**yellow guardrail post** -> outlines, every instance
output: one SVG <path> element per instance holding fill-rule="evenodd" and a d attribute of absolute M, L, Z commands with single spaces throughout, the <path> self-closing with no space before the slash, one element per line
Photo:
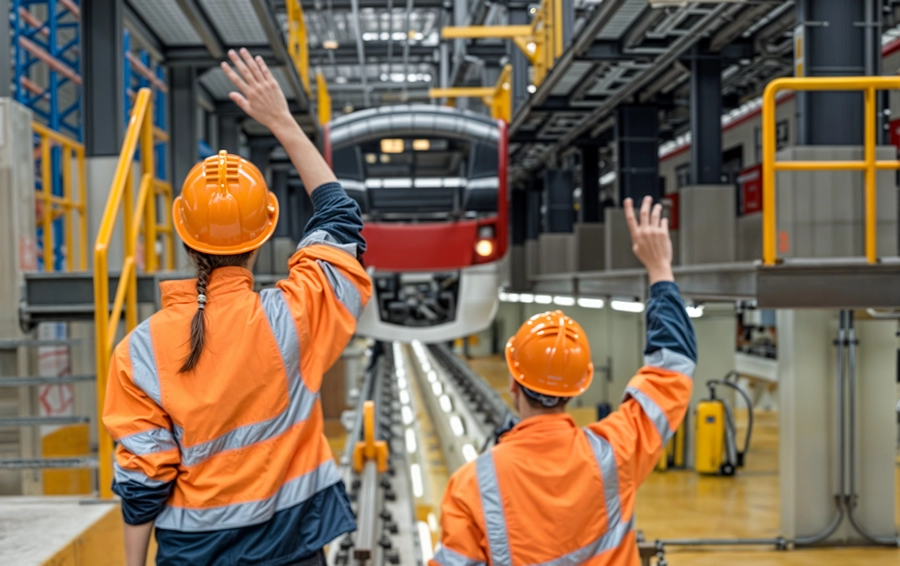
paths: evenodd
<path fill-rule="evenodd" d="M 900 90 L 900 77 L 890 76 L 863 76 L 859 77 L 792 77 L 776 79 L 768 84 L 763 95 L 762 121 L 763 219 L 763 265 L 770 266 L 777 264 L 777 253 L 776 240 L 777 234 L 776 171 L 862 171 L 865 175 L 865 255 L 868 264 L 877 264 L 877 170 L 900 170 L 900 160 L 877 160 L 877 143 L 876 120 L 877 90 Z M 865 103 L 864 159 L 860 161 L 849 160 L 793 161 L 776 161 L 776 100 L 778 92 L 786 90 L 795 91 L 863 91 Z"/>
<path fill-rule="evenodd" d="M 447 98 L 449 102 L 457 98 L 480 98 L 490 108 L 492 118 L 501 119 L 509 123 L 512 115 L 512 94 L 511 90 L 512 72 L 512 65 L 505 65 L 494 87 L 468 87 L 434 88 L 429 90 L 429 98 Z"/>
<path fill-rule="evenodd" d="M 288 24 L 288 51 L 308 95 L 310 91 L 309 54 L 308 37 L 303 10 L 300 0 L 285 0 Z"/>
<path fill-rule="evenodd" d="M 317 112 L 320 125 L 323 127 L 331 121 L 332 117 L 332 102 L 324 75 L 320 70 L 316 74 L 317 98 Z"/>
<path fill-rule="evenodd" d="M 166 236 L 165 259 L 167 269 L 174 267 L 174 239 L 170 214 L 172 195 L 171 184 L 155 179 L 154 142 L 160 136 L 152 121 L 152 94 L 149 88 L 143 88 L 137 94 L 107 202 L 104 211 L 94 248 L 94 276 L 97 388 L 97 400 L 99 459 L 99 489 L 101 498 L 112 498 L 112 442 L 99 417 L 103 412 L 110 361 L 121 316 L 124 308 L 126 332 L 132 330 L 138 323 L 137 298 L 137 244 L 142 235 L 144 240 L 145 271 L 152 272 L 159 267 L 159 259 L 156 245 L 160 233 Z M 120 210 L 122 210 L 124 258 L 115 295 L 110 308 L 108 256 L 109 247 Z M 139 150 L 141 175 L 136 199 L 134 192 L 134 158 Z M 164 202 L 164 224 L 158 224 L 157 199 L 161 196 Z"/>

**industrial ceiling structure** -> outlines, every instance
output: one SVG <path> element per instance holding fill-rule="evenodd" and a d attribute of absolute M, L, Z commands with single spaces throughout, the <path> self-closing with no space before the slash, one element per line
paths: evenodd
<path fill-rule="evenodd" d="M 512 159 L 520 179 L 529 171 L 559 160 L 584 140 L 602 141 L 612 136 L 614 108 L 624 103 L 652 103 L 660 108 L 660 137 L 673 141 L 689 130 L 690 56 L 698 51 L 721 54 L 723 109 L 727 114 L 753 101 L 771 79 L 793 73 L 793 36 L 797 10 L 792 0 L 754 0 L 719 2 L 664 2 L 661 8 L 646 0 L 574 0 L 566 4 L 566 30 L 562 52 L 542 81 L 533 81 L 532 71 L 525 77 L 527 92 L 514 101 L 510 127 Z M 428 101 L 430 87 L 492 86 L 503 68 L 518 52 L 513 40 L 493 38 L 442 40 L 441 29 L 450 25 L 489 26 L 528 23 L 542 8 L 539 2 L 468 0 L 302 0 L 310 71 L 323 73 L 335 115 L 380 105 Z M 271 61 L 304 126 L 314 130 L 315 83 L 306 90 L 286 50 L 289 0 L 126 0 L 125 22 L 142 46 L 168 65 L 196 65 L 207 105 L 227 104 L 230 85 L 216 64 L 229 48 L 247 46 Z M 887 39 L 897 36 L 898 0 L 884 0 L 883 31 Z M 469 100 L 469 109 L 487 111 L 480 101 Z"/>

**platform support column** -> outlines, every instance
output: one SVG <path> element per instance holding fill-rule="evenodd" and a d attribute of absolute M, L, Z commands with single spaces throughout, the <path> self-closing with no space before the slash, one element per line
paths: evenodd
<path fill-rule="evenodd" d="M 574 217 L 574 203 L 573 199 L 574 183 L 572 171 L 565 169 L 546 169 L 544 176 L 547 206 L 546 213 L 546 225 L 548 233 L 571 233 L 573 229 Z"/>
<path fill-rule="evenodd" d="M 799 0 L 797 4 L 797 21 L 801 23 L 795 32 L 795 49 L 799 44 L 801 51 L 795 54 L 795 75 L 800 76 L 852 76 L 881 74 L 881 33 L 880 29 L 881 5 L 880 0 L 861 0 L 850 2 L 839 0 Z M 797 92 L 797 145 L 862 145 L 864 124 L 863 113 L 863 95 L 859 92 Z"/>
<path fill-rule="evenodd" d="M 181 185 L 190 170 L 198 162 L 197 113 L 196 109 L 197 101 L 197 72 L 195 68 L 177 66 L 170 69 L 170 140 L 173 187 L 176 193 L 180 192 Z"/>
<path fill-rule="evenodd" d="M 217 114 L 218 150 L 225 150 L 231 153 L 238 154 L 240 147 L 239 123 L 237 115 L 229 113 Z"/>
<path fill-rule="evenodd" d="M 837 337 L 838 315 L 837 311 L 805 310 L 777 311 L 779 405 L 780 429 L 779 458 L 781 505 L 781 534 L 789 539 L 817 534 L 828 526 L 835 515 L 834 495 L 839 491 L 839 469 L 837 390 L 837 353 L 834 342 Z M 860 521 L 873 535 L 890 536 L 895 534 L 895 450 L 897 430 L 896 413 L 896 320 L 856 320 L 857 339 L 856 481 L 859 507 L 856 514 Z M 861 538 L 846 519 L 827 541 L 832 543 L 861 542 Z M 849 480 L 845 477 L 845 488 L 849 488 Z"/>
<path fill-rule="evenodd" d="M 722 127 L 721 120 L 722 108 L 721 69 L 721 57 L 717 54 L 707 54 L 697 50 L 691 56 L 690 108 L 691 138 L 691 178 L 693 184 L 719 184 L 721 180 L 722 156 Z"/>
<path fill-rule="evenodd" d="M 659 144 L 657 107 L 650 105 L 624 105 L 617 108 L 615 129 L 616 133 L 617 167 L 617 180 L 619 196 L 619 206 L 627 198 L 633 198 L 637 203 L 648 195 L 657 200 L 661 195 L 661 190 L 658 171 L 659 167 L 658 148 Z"/>
<path fill-rule="evenodd" d="M 587 144 L 581 147 L 581 162 L 582 166 L 581 185 L 580 221 L 586 223 L 594 223 L 601 222 L 599 197 L 600 189 L 600 165 L 599 146 L 594 144 Z"/>
<path fill-rule="evenodd" d="M 9 18 L 0 18 L 0 61 L 10 61 L 12 57 L 10 45 L 11 32 Z M 11 84 L 12 80 L 12 70 L 10 65 L 0 65 L 0 84 L 7 85 Z M 0 0 L 0 13 L 6 14 L 10 14 L 10 0 Z"/>
<path fill-rule="evenodd" d="M 508 52 L 512 69 L 512 93 L 513 115 L 527 99 L 529 94 L 527 90 L 529 83 L 528 77 L 529 71 L 529 63 L 524 53 L 517 47 L 512 42 L 508 42 Z M 528 25 L 530 20 L 526 6 L 518 7 L 509 6 L 508 19 L 510 25 Z"/>

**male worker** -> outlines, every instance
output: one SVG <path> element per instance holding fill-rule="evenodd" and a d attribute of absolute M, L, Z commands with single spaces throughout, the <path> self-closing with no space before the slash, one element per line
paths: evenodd
<path fill-rule="evenodd" d="M 450 480 L 442 506 L 442 542 L 430 565 L 457 566 L 550 564 L 639 565 L 634 527 L 635 493 L 656 464 L 665 443 L 683 420 L 690 397 L 696 358 L 695 335 L 671 271 L 672 252 L 667 219 L 661 217 L 661 206 L 647 197 L 641 207 L 639 223 L 636 219 L 631 198 L 624 202 L 635 253 L 647 270 L 651 288 L 647 311 L 647 340 L 643 366 L 627 386 L 621 406 L 607 418 L 580 430 L 565 410 L 567 401 L 587 390 L 593 375 L 588 342 L 580 325 L 559 311 L 537 315 L 525 323 L 506 345 L 506 358 L 511 375 L 510 394 L 522 420 L 492 449 L 457 471 Z"/>

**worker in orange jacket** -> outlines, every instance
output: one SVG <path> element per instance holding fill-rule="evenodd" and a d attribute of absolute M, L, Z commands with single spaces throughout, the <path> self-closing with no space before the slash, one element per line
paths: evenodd
<path fill-rule="evenodd" d="M 630 198 L 624 204 L 635 253 L 647 269 L 651 287 L 647 310 L 647 341 L 643 366 L 629 383 L 619 409 L 603 420 L 580 429 L 565 411 L 568 400 L 586 391 L 594 375 L 585 330 L 559 310 L 538 315 L 527 321 L 506 345 L 506 359 L 511 376 L 510 393 L 522 420 L 492 449 L 458 470 L 450 479 L 442 505 L 442 541 L 430 564 L 448 566 L 513 565 L 638 565 L 634 512 L 636 491 L 658 462 L 664 446 L 684 418 L 692 390 L 692 376 L 696 363 L 695 335 L 671 271 L 672 251 L 667 221 L 648 196 L 643 202 L 638 222 Z"/>
<path fill-rule="evenodd" d="M 292 116 L 282 92 L 263 60 L 244 51 L 228 53 L 234 68 L 223 62 L 223 69 L 240 92 L 231 93 L 232 100 L 250 116 L 269 128 L 283 145 L 311 197 L 315 212 L 296 251 L 289 261 L 289 275 L 274 288 L 255 293 L 251 269 L 259 249 L 274 233 L 280 206 L 256 166 L 224 151 L 194 166 L 172 210 L 175 227 L 198 271 L 195 279 L 161 283 L 162 309 L 139 325 L 114 349 L 102 421 L 117 444 L 113 490 L 122 498 L 127 566 L 143 566 L 154 522 L 158 544 L 157 565 L 324 565 L 323 545 L 355 528 L 353 513 L 324 433 L 319 393 L 325 371 L 336 361 L 354 332 L 357 320 L 371 293 L 371 283 L 358 258 L 365 247 L 359 210 Z"/>

